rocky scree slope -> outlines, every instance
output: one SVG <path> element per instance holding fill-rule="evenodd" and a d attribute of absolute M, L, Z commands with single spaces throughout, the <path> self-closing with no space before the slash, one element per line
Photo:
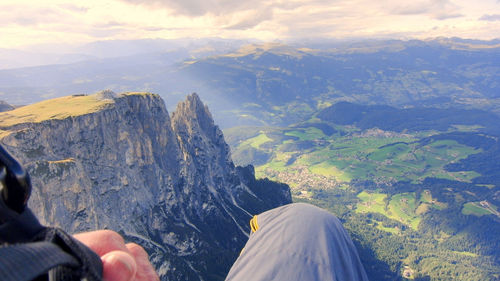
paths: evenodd
<path fill-rule="evenodd" d="M 248 222 L 253 215 L 274 207 L 291 202 L 290 190 L 286 185 L 255 179 L 252 167 L 235 167 L 221 131 L 214 123 L 210 113 L 196 94 L 189 95 L 170 117 L 161 98 L 157 95 L 145 93 L 128 93 L 119 95 L 107 91 L 89 96 L 72 96 L 44 102 L 0 114 L 0 142 L 28 168 L 34 187 L 30 206 L 43 223 L 60 227 L 70 232 L 76 232 L 107 228 L 115 230 L 146 248 L 162 280 L 222 280 L 247 240 Z"/>

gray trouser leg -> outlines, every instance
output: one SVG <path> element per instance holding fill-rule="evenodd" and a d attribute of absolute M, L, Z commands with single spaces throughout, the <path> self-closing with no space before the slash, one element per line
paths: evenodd
<path fill-rule="evenodd" d="M 368 279 L 352 241 L 338 219 L 333 215 L 317 207 L 301 203 L 296 203 L 283 206 L 263 213 L 253 218 L 251 222 L 252 232 L 247 243 L 240 256 L 231 268 L 226 280 L 235 281 L 254 280 L 252 281 L 277 280 L 289 281 L 298 280 L 318 281 L 331 280 L 368 280 Z"/>

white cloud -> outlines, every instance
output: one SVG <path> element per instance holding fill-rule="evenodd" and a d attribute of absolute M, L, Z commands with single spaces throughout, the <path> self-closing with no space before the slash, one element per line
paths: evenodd
<path fill-rule="evenodd" d="M 500 21 L 500 14 L 487 14 L 483 15 L 480 19 L 479 17 L 479 20 L 486 21 Z M 499 1 L 500 3 L 500 0 Z"/>
<path fill-rule="evenodd" d="M 244 10 L 253 9 L 261 7 L 262 0 L 255 0 L 251 1 L 241 0 L 181 0 L 183 1 L 175 0 L 121 0 L 121 1 L 134 4 L 143 5 L 156 8 L 164 8 L 175 11 L 178 14 L 190 16 L 201 16 L 207 14 L 219 15 Z"/>
<path fill-rule="evenodd" d="M 86 42 L 104 39 L 124 39 L 198 37 L 255 38 L 265 40 L 283 39 L 307 37 L 328 37 L 397 36 L 401 37 L 454 36 L 462 36 L 488 38 L 498 37 L 500 8 L 497 0 L 472 1 L 468 0 L 415 0 L 408 2 L 397 0 L 259 0 L 252 1 L 234 0 L 89 0 L 78 2 L 67 0 L 3 0 L 0 9 L 0 47 L 17 46 L 58 40 L 76 42 Z"/>
<path fill-rule="evenodd" d="M 12 25 L 29 26 L 33 26 L 44 23 L 51 23 L 57 20 L 57 18 L 61 16 L 61 12 L 55 8 L 47 7 L 35 7 L 24 5 L 2 5 L 0 8 L 0 25 Z"/>
<path fill-rule="evenodd" d="M 255 10 L 249 10 L 242 13 L 237 13 L 234 17 L 236 20 L 224 27 L 225 29 L 244 30 L 252 28 L 260 24 L 265 21 L 273 19 L 273 9 L 269 9 Z"/>
<path fill-rule="evenodd" d="M 428 16 L 435 19 L 442 20 L 464 16 L 460 12 L 460 7 L 453 3 L 449 0 L 419 0 L 410 2 L 400 5 L 395 5 L 393 9 L 392 8 L 392 13 L 402 15 L 421 15 Z"/>
<path fill-rule="evenodd" d="M 86 13 L 89 9 L 89 8 L 77 5 L 70 3 L 65 3 L 63 4 L 59 4 L 58 6 L 59 8 L 73 12 L 80 13 Z"/>

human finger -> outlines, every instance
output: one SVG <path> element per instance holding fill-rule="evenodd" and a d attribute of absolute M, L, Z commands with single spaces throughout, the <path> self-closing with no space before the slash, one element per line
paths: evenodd
<path fill-rule="evenodd" d="M 147 252 L 140 246 L 134 243 L 129 243 L 125 245 L 129 251 L 134 258 L 137 265 L 137 272 L 135 278 L 136 281 L 159 281 L 159 278 L 149 259 Z"/>
<path fill-rule="evenodd" d="M 103 279 L 106 281 L 130 281 L 134 280 L 137 270 L 137 264 L 133 256 L 127 252 L 121 251 L 111 251 L 101 257 L 103 265 Z"/>
<path fill-rule="evenodd" d="M 110 230 L 97 230 L 99 231 L 86 232 L 72 235 L 77 239 L 95 252 L 100 256 L 102 256 L 110 252 L 115 251 L 121 251 L 128 252 L 125 242 L 122 236 L 115 232 Z"/>

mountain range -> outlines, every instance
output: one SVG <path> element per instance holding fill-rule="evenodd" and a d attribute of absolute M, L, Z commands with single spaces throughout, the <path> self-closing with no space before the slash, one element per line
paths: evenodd
<path fill-rule="evenodd" d="M 439 38 L 425 41 L 412 40 L 408 41 L 389 40 L 314 44 L 307 47 L 303 44 L 287 45 L 279 43 L 246 45 L 226 42 L 227 46 L 217 53 L 201 53 L 197 56 L 172 53 L 153 48 L 156 44 L 165 47 L 170 43 L 173 49 L 189 52 L 190 48 L 178 48 L 175 42 L 150 42 L 153 47 L 145 48 L 144 53 L 130 52 L 128 56 L 107 57 L 70 64 L 0 70 L 0 98 L 14 105 L 28 104 L 48 98 L 72 94 L 89 94 L 105 88 L 120 92 L 139 89 L 159 93 L 172 108 L 188 92 L 198 92 L 215 114 L 214 118 L 224 128 L 240 125 L 284 125 L 299 121 L 313 113 L 317 109 L 341 101 L 365 104 L 383 104 L 399 107 L 423 106 L 480 109 L 498 113 L 499 103 L 498 91 L 500 46 L 496 41 L 473 41 Z M 222 44 L 213 44 L 216 50 Z"/>

